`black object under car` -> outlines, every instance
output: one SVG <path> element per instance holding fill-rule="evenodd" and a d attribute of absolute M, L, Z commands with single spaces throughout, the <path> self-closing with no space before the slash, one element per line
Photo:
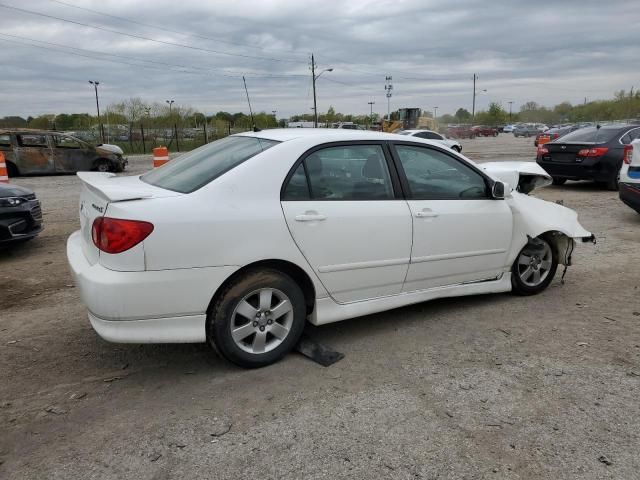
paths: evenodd
<path fill-rule="evenodd" d="M 40 203 L 33 191 L 17 185 L 0 183 L 0 245 L 23 240 L 27 240 L 32 238 L 39 234 L 42 229 L 42 213 Z"/>

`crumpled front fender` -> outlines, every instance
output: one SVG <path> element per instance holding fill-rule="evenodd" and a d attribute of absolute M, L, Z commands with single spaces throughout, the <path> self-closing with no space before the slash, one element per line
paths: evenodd
<path fill-rule="evenodd" d="M 573 210 L 558 204 L 550 202 L 516 192 L 513 192 L 512 196 L 507 200 L 512 211 L 514 220 L 513 239 L 512 262 L 528 241 L 528 236 L 534 238 L 549 232 L 559 254 L 559 262 L 566 265 L 570 265 L 573 248 L 575 240 L 586 241 L 595 241 L 594 235 L 588 231 L 578 222 L 577 213 Z"/>

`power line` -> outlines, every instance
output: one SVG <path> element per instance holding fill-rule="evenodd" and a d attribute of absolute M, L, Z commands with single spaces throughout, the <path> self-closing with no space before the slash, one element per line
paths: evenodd
<path fill-rule="evenodd" d="M 52 19 L 99 30 L 107 32 L 130 37 L 167 45 L 222 55 L 252 59 L 294 63 L 305 63 L 298 60 L 290 60 L 271 57 L 256 56 L 227 52 L 189 45 L 173 42 L 156 39 L 150 37 L 119 31 L 96 25 L 89 24 L 29 10 L 7 5 L 0 3 L 0 7 L 38 16 Z"/>
<path fill-rule="evenodd" d="M 100 15 L 138 25 L 162 30 L 163 31 L 190 37 L 214 41 L 238 46 L 266 51 L 267 49 L 261 46 L 231 41 L 190 32 L 183 32 L 176 30 L 169 29 L 164 25 L 158 25 L 142 22 L 96 10 L 65 2 L 60 0 L 48 0 L 51 2 Z"/>

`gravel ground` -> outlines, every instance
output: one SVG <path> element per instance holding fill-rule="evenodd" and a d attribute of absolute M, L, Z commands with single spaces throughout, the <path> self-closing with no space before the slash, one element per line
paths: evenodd
<path fill-rule="evenodd" d="M 640 479 L 640 273 L 640 216 L 622 204 L 616 195 L 585 182 L 541 189 L 535 194 L 552 201 L 559 200 L 578 211 L 582 224 L 597 235 L 598 245 L 579 245 L 563 286 L 558 276 L 544 294 L 525 298 L 502 294 L 435 301 L 314 329 L 319 340 L 346 354 L 345 359 L 326 369 L 295 353 L 274 366 L 249 372 L 223 362 L 204 345 L 115 345 L 100 340 L 91 328 L 66 265 L 65 240 L 78 226 L 77 201 L 80 183 L 72 176 L 15 179 L 15 183 L 35 189 L 42 202 L 46 229 L 37 239 L 0 254 L 0 479 L 168 478 L 282 478 L 433 479 L 437 478 L 576 479 Z M 464 153 L 477 160 L 531 160 L 535 152 L 531 140 L 504 136 L 464 141 Z M 140 173 L 152 164 L 148 156 L 132 159 L 130 173 Z"/>

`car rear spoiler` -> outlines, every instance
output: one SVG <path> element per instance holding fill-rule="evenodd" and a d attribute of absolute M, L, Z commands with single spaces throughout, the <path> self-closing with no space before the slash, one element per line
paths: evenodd
<path fill-rule="evenodd" d="M 116 177 L 115 173 L 103 172 L 78 172 L 77 176 L 83 183 L 86 188 L 88 188 L 109 202 L 116 202 L 149 198 L 164 196 L 170 196 L 179 195 L 178 193 L 158 188 L 143 182 L 137 176 L 133 177 Z"/>
<path fill-rule="evenodd" d="M 490 162 L 477 164 L 479 167 L 495 178 L 508 184 L 511 188 L 523 193 L 527 194 L 537 187 L 549 185 L 552 183 L 552 177 L 540 166 L 534 162 L 515 162 Z"/>

